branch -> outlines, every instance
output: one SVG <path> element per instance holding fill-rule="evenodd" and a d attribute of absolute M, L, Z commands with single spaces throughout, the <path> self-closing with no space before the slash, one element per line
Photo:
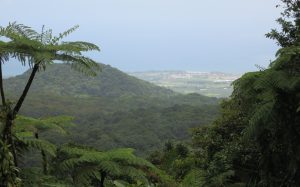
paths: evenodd
<path fill-rule="evenodd" d="M 2 60 L 0 57 L 0 92 L 2 101 L 2 105 L 5 106 L 6 104 L 6 102 L 4 92 L 3 83 L 2 68 Z"/>
<path fill-rule="evenodd" d="M 22 94 L 19 99 L 13 110 L 13 116 L 17 116 L 16 115 L 19 111 L 26 97 L 31 85 L 36 74 L 39 68 L 39 63 L 38 63 L 34 65 L 33 69 L 25 87 Z"/>

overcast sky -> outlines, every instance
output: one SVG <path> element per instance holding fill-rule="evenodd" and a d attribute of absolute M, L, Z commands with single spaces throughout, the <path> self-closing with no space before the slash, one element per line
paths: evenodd
<path fill-rule="evenodd" d="M 93 58 L 100 62 L 116 67 L 124 71 L 171 70 L 216 71 L 239 73 L 256 70 L 255 64 L 267 66 L 278 48 L 273 41 L 265 38 L 264 34 L 276 26 L 274 19 L 279 18 L 279 10 L 274 7 L 280 1 L 268 0 L 212 0 L 208 1 L 200 0 L 50 0 L 0 0 L 1 7 L 0 16 L 0 25 L 5 26 L 10 22 L 16 21 L 41 31 L 42 24 L 58 33 L 78 24 L 80 28 L 65 40 L 82 40 L 95 43 L 101 47 L 102 52 L 91 54 Z M 10 75 L 25 71 L 12 61 L 10 65 L 6 65 L 4 75 Z"/>

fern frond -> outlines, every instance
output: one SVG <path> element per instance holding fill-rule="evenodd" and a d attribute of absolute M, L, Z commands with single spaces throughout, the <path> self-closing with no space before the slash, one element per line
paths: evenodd
<path fill-rule="evenodd" d="M 96 45 L 88 42 L 80 41 L 77 41 L 73 42 L 63 42 L 58 46 L 60 50 L 65 51 L 71 51 L 71 49 L 75 50 L 75 52 L 77 48 L 77 51 L 81 51 L 85 52 L 87 51 L 91 51 L 95 50 L 96 51 L 100 51 L 100 48 Z"/>
<path fill-rule="evenodd" d="M 100 160 L 96 162 L 95 163 L 100 167 L 98 168 L 102 171 L 104 171 L 113 175 L 117 175 L 116 176 L 121 174 L 122 172 L 121 168 L 120 168 L 119 164 L 118 164 L 115 162 L 109 160 L 105 160 L 101 161 Z"/>
<path fill-rule="evenodd" d="M 67 133 L 65 129 L 65 127 L 75 126 L 75 124 L 71 122 L 73 121 L 73 117 L 67 116 L 60 116 L 45 118 L 37 119 L 29 117 L 21 116 L 17 116 L 17 118 L 15 122 L 14 131 L 19 132 L 27 132 L 25 131 L 33 132 L 49 130 L 51 130 L 61 134 L 65 134 Z"/>
<path fill-rule="evenodd" d="M 56 155 L 56 146 L 53 144 L 45 140 L 29 138 L 25 138 L 21 140 L 30 148 L 41 150 L 42 150 L 47 153 L 51 156 L 55 157 Z"/>
<path fill-rule="evenodd" d="M 124 166 L 120 169 L 122 170 L 122 174 L 125 176 L 129 177 L 133 180 L 140 180 L 144 182 L 147 182 L 146 174 L 142 171 L 141 170 L 131 166 Z"/>
<path fill-rule="evenodd" d="M 260 133 L 260 129 L 265 128 L 264 123 L 271 120 L 272 109 L 274 108 L 275 102 L 273 101 L 274 102 L 269 102 L 264 104 L 256 110 L 249 121 L 249 125 L 244 131 L 244 138 L 248 139 L 252 137 L 254 134 L 259 135 Z"/>
<path fill-rule="evenodd" d="M 97 74 L 96 72 L 100 70 L 100 66 L 94 61 L 91 59 L 90 58 L 77 55 L 59 54 L 57 54 L 55 58 L 57 60 L 63 61 L 72 66 L 70 67 L 77 71 L 86 74 L 84 75 L 96 76 Z"/>
<path fill-rule="evenodd" d="M 80 158 L 72 158 L 65 160 L 60 163 L 59 168 L 62 171 L 71 171 L 75 169 L 76 167 L 80 166 L 81 162 L 82 163 Z"/>
<path fill-rule="evenodd" d="M 15 33 L 16 33 L 24 37 L 29 39 L 33 39 L 33 40 L 39 37 L 39 33 L 38 33 L 30 27 L 26 26 L 22 24 L 17 24 L 17 22 L 12 22 L 14 23 L 9 23 L 9 27 L 8 25 L 7 30 L 12 31 Z"/>
<path fill-rule="evenodd" d="M 90 183 L 91 179 L 96 179 L 100 180 L 100 174 L 98 170 L 97 171 L 97 166 L 93 166 L 89 165 L 91 166 L 78 167 L 77 170 L 77 171 L 74 176 L 75 180 L 74 182 L 76 186 L 90 186 Z"/>
<path fill-rule="evenodd" d="M 62 33 L 60 33 L 58 37 L 53 37 L 52 41 L 50 42 L 53 44 L 55 44 L 59 41 L 73 32 L 80 27 L 78 26 L 80 25 L 76 25 L 71 28 Z"/>
<path fill-rule="evenodd" d="M 66 154 L 67 158 L 61 161 L 59 165 L 60 170 L 65 172 L 72 171 L 78 171 L 86 166 L 94 166 L 95 172 L 105 172 L 109 176 L 116 178 L 126 178 L 137 181 L 142 181 L 147 182 L 145 170 L 147 170 L 147 168 L 153 172 L 155 168 L 152 164 L 145 160 L 134 155 L 134 149 L 118 149 L 104 152 L 89 148 L 84 147 L 72 146 L 64 146 L 58 150 L 62 154 Z M 93 178 L 93 176 L 87 174 L 84 178 L 85 180 Z"/>

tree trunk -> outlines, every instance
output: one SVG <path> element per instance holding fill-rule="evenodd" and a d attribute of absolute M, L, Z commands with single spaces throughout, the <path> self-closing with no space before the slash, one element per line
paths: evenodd
<path fill-rule="evenodd" d="M 4 93 L 3 82 L 2 67 L 2 60 L 0 57 L 0 89 L 2 104 L 4 106 L 6 106 L 5 94 Z"/>
<path fill-rule="evenodd" d="M 107 175 L 106 172 L 101 172 L 101 177 L 99 185 L 99 187 L 104 187 L 104 183 L 106 175 Z"/>
<path fill-rule="evenodd" d="M 49 174 L 48 173 L 48 162 L 47 157 L 44 151 L 45 150 L 41 150 L 42 159 L 43 173 L 45 175 Z M 39 139 L 39 135 L 36 131 L 35 136 L 36 137 L 34 138 Z"/>
<path fill-rule="evenodd" d="M 15 116 L 19 111 L 27 95 L 34 78 L 39 68 L 39 63 L 35 64 L 32 70 L 31 74 L 27 83 L 22 93 L 22 94 L 19 99 L 13 110 L 13 115 Z"/>
<path fill-rule="evenodd" d="M 13 110 L 12 111 L 9 107 L 11 106 L 5 106 L 9 108 L 7 110 L 6 121 L 5 126 L 3 132 L 2 140 L 10 145 L 11 145 L 11 151 L 13 155 L 15 164 L 15 166 L 19 166 L 18 165 L 16 150 L 12 135 L 12 128 L 13 122 L 15 119 L 26 97 L 30 87 L 37 72 L 39 68 L 39 63 L 38 63 L 34 65 L 34 66 L 28 81 L 25 87 L 23 92 Z"/>
<path fill-rule="evenodd" d="M 17 167 L 18 165 L 17 155 L 14 141 L 12 135 L 12 128 L 14 118 L 12 112 L 10 111 L 9 110 L 6 116 L 6 119 L 5 126 L 3 130 L 2 139 L 3 142 L 9 144 L 7 145 L 11 145 L 11 151 L 13 155 L 14 159 L 15 166 Z"/>
<path fill-rule="evenodd" d="M 44 175 L 48 175 L 48 160 L 46 155 L 44 151 L 44 150 L 41 151 L 42 157 L 43 164 L 42 162 L 43 166 L 43 171 Z"/>

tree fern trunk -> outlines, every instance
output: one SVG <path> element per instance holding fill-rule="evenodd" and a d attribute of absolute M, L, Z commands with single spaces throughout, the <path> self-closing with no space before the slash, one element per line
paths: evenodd
<path fill-rule="evenodd" d="M 106 172 L 101 172 L 101 178 L 100 182 L 99 187 L 104 187 L 104 183 L 106 175 L 107 175 Z"/>
<path fill-rule="evenodd" d="M 16 116 L 20 109 L 26 97 L 30 87 L 32 83 L 36 73 L 37 72 L 39 68 L 39 64 L 38 63 L 34 65 L 34 66 L 28 81 L 25 87 L 23 92 L 13 110 L 12 111 L 9 107 L 7 110 L 6 121 L 2 136 L 2 138 L 3 142 L 7 142 L 7 143 L 12 146 L 10 148 L 12 153 L 14 157 L 15 166 L 18 166 L 17 156 L 15 146 L 13 140 L 12 133 L 12 129 L 13 121 L 15 120 Z"/>
<path fill-rule="evenodd" d="M 41 150 L 42 159 L 43 173 L 45 175 L 49 174 L 48 173 L 48 162 L 47 157 L 44 151 L 45 150 Z M 36 131 L 35 136 L 36 137 L 34 138 L 39 139 L 39 135 Z"/>
<path fill-rule="evenodd" d="M 18 162 L 17 157 L 16 150 L 12 135 L 12 128 L 14 118 L 12 112 L 10 111 L 8 111 L 6 116 L 6 120 L 5 125 L 2 136 L 2 140 L 3 142 L 9 144 L 7 145 L 11 145 L 10 150 L 11 148 L 11 153 L 13 154 L 15 166 L 18 166 Z"/>
<path fill-rule="evenodd" d="M 3 82 L 2 67 L 2 60 L 0 57 L 0 90 L 2 102 L 2 105 L 5 106 L 6 104 L 5 96 L 4 93 Z"/>
<path fill-rule="evenodd" d="M 36 64 L 35 64 L 32 70 L 31 74 L 23 91 L 22 94 L 19 99 L 13 110 L 13 115 L 15 116 L 19 111 L 27 95 L 34 78 L 39 68 L 39 63 L 38 63 Z"/>
<path fill-rule="evenodd" d="M 43 150 L 41 151 L 43 163 L 43 171 L 44 175 L 48 175 L 48 162 L 47 157 L 44 151 Z"/>

